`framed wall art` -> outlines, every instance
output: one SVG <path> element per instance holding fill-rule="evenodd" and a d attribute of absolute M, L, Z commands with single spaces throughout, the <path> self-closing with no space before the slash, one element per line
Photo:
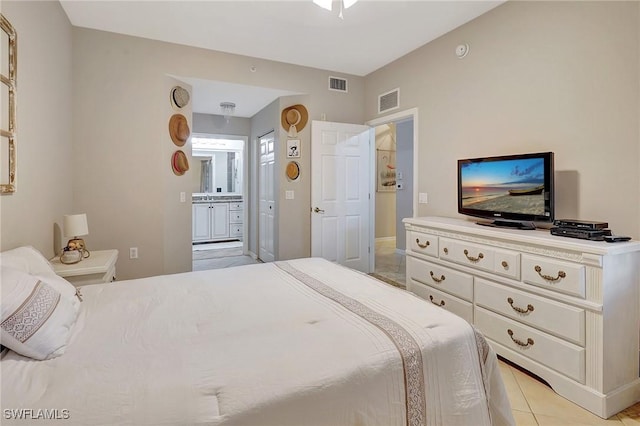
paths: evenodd
<path fill-rule="evenodd" d="M 300 140 L 296 139 L 288 139 L 287 142 L 287 158 L 299 158 L 300 156 Z"/>
<path fill-rule="evenodd" d="M 0 71 L 0 161 L 0 194 L 10 194 L 16 192 L 16 109 L 17 65 L 17 37 L 13 25 L 0 13 L 0 42 L 1 46 Z"/>
<path fill-rule="evenodd" d="M 377 187 L 377 192 L 395 192 L 396 188 L 396 152 L 389 150 L 382 150 L 378 149 L 376 152 L 376 165 Z"/>

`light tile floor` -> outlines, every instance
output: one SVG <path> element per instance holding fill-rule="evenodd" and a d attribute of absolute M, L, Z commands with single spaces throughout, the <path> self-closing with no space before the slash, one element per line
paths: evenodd
<path fill-rule="evenodd" d="M 374 272 L 379 275 L 405 285 L 406 281 L 406 265 L 404 252 L 400 253 L 396 252 L 396 243 L 395 239 L 376 239 L 375 246 L 375 263 Z"/>
<path fill-rule="evenodd" d="M 527 426 L 532 425 L 550 426 L 561 425 L 617 425 L 636 426 L 640 425 L 640 403 L 633 406 L 607 419 L 603 419 L 582 408 L 557 394 L 548 386 L 517 368 L 501 360 L 499 363 L 502 376 L 511 404 L 514 417 L 517 425 Z"/>
<path fill-rule="evenodd" d="M 231 242 L 193 245 L 193 250 L 197 255 L 194 252 L 194 257 L 192 261 L 192 270 L 197 271 L 215 269 L 219 269 L 236 266 L 259 263 L 259 261 L 254 259 L 250 256 L 246 255 L 237 255 L 229 256 L 228 253 L 239 247 L 242 248 L 242 242 Z"/>
<path fill-rule="evenodd" d="M 521 426 L 538 425 L 542 426 L 581 425 L 597 425 L 640 426 L 640 403 L 633 406 L 607 419 L 603 419 L 582 408 L 557 394 L 548 386 L 512 365 L 500 360 L 499 363 L 502 375 L 511 404 L 514 417 L 517 425 Z M 397 252 L 394 239 L 377 239 L 375 253 L 375 273 L 384 277 L 403 284 L 406 283 L 406 268 L 405 255 Z"/>

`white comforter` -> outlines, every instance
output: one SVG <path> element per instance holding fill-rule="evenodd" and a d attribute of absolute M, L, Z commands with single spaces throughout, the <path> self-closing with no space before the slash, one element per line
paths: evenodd
<path fill-rule="evenodd" d="M 70 419 L 51 423 L 91 425 L 102 424 L 323 425 L 388 425 L 429 424 L 454 425 L 509 424 L 513 421 L 494 353 L 490 351 L 483 363 L 473 329 L 467 322 L 404 291 L 321 259 L 302 259 L 286 262 L 163 276 L 83 287 L 84 300 L 75 333 L 65 355 L 48 361 L 33 361 L 10 352 L 1 362 L 3 424 L 8 424 L 6 409 L 59 410 L 53 413 Z M 412 339 L 420 348 L 417 354 L 407 351 Z M 421 365 L 402 365 L 407 363 L 421 357 Z"/>

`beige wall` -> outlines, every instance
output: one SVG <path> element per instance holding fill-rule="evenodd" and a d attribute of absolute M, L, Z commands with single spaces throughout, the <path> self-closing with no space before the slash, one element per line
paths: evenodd
<path fill-rule="evenodd" d="M 456 160 L 460 158 L 551 150 L 555 152 L 556 168 L 561 174 L 576 177 L 572 193 L 566 191 L 556 198 L 559 214 L 573 211 L 577 219 L 608 221 L 615 233 L 640 237 L 639 39 L 640 15 L 638 2 L 532 2 L 518 1 L 505 4 L 371 74 L 366 77 L 366 115 L 369 120 L 377 117 L 376 104 L 378 95 L 396 87 L 401 89 L 401 109 L 417 107 L 419 111 L 419 155 L 418 190 L 428 193 L 429 204 L 419 204 L 418 215 L 458 216 L 456 200 Z M 457 59 L 453 51 L 459 43 L 468 43 L 471 51 L 465 59 Z"/>
<path fill-rule="evenodd" d="M 179 190 L 190 191 L 190 176 L 185 176 L 174 184 L 168 167 L 165 149 L 167 132 L 167 75 L 206 79 L 288 90 L 308 94 L 310 119 L 319 119 L 324 112 L 330 120 L 363 123 L 364 78 L 349 75 L 349 94 L 327 91 L 327 82 L 330 72 L 98 31 L 79 28 L 73 28 L 74 116 L 74 156 L 81 179 L 76 180 L 74 187 L 75 206 L 90 215 L 94 248 L 117 248 L 122 252 L 117 266 L 119 279 L 147 276 L 190 269 L 183 254 L 190 251 L 191 214 L 179 201 Z M 299 196 L 290 206 L 292 212 L 300 212 L 310 188 L 307 182 L 299 187 Z M 309 233 L 306 216 L 290 214 L 287 218 L 302 234 Z M 139 260 L 128 260 L 128 247 L 139 247 Z M 279 114 L 273 114 L 271 127 L 279 126 Z M 182 229 L 189 238 L 177 238 L 176 229 Z M 293 251 L 283 248 L 279 255 L 292 255 Z M 303 240 L 303 250 L 308 246 L 308 237 Z M 297 241 L 292 250 L 301 250 Z M 257 72 L 251 72 L 250 66 L 256 66 Z"/>
<path fill-rule="evenodd" d="M 73 205 L 72 189 L 74 179 L 82 179 L 83 175 L 76 175 L 72 156 L 72 124 L 71 103 L 73 94 L 72 81 L 72 27 L 58 2 L 17 2 L 4 0 L 1 4 L 3 15 L 12 23 L 17 33 L 17 146 L 17 193 L 0 196 L 0 251 L 23 245 L 32 245 L 48 257 L 54 256 L 54 224 L 62 225 L 62 215 L 79 212 Z M 85 238 L 88 245 L 92 249 L 94 222 L 89 218 L 90 235 Z M 58 234 L 55 245 L 55 251 L 59 250 L 64 244 Z"/>

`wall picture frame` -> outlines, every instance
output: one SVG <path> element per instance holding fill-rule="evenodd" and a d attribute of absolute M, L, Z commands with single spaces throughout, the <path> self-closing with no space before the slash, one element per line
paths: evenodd
<path fill-rule="evenodd" d="M 376 149 L 376 162 L 377 192 L 396 192 L 396 151 Z"/>
<path fill-rule="evenodd" d="M 287 142 L 287 158 L 300 158 L 301 154 L 300 153 L 300 140 L 298 139 L 288 139 Z"/>
<path fill-rule="evenodd" d="M 17 78 L 17 35 L 14 28 L 4 15 L 0 14 L 0 42 L 2 55 L 0 61 L 0 165 L 0 195 L 16 193 L 16 173 L 17 169 L 16 148 L 16 117 L 17 113 L 16 104 Z"/>

